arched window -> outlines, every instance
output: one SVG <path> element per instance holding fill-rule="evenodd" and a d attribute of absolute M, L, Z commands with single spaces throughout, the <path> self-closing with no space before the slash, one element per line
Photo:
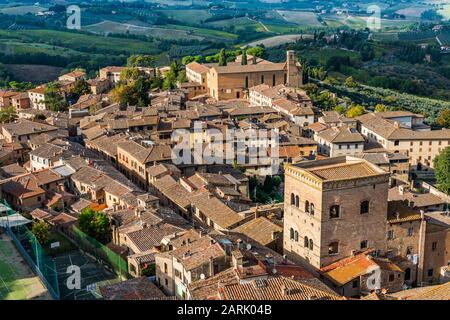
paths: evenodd
<path fill-rule="evenodd" d="M 295 206 L 298 207 L 299 207 L 299 197 L 297 194 L 295 197 Z"/>
<path fill-rule="evenodd" d="M 264 76 L 264 75 L 261 75 L 261 84 L 264 84 L 264 79 L 265 81 Z"/>
<path fill-rule="evenodd" d="M 295 196 L 292 192 L 291 195 L 291 205 L 295 205 Z"/>
<path fill-rule="evenodd" d="M 310 205 L 308 200 L 306 200 L 305 203 L 305 212 L 308 213 L 310 212 Z"/>
<path fill-rule="evenodd" d="M 248 88 L 249 84 L 249 79 L 247 75 L 245 78 L 245 88 Z"/>
<path fill-rule="evenodd" d="M 275 86 L 276 84 L 276 76 L 277 75 L 273 74 L 272 79 L 272 86 Z"/>
<path fill-rule="evenodd" d="M 329 255 L 336 254 L 338 254 L 339 245 L 337 241 L 333 242 L 332 241 L 329 245 L 328 252 Z"/>
<path fill-rule="evenodd" d="M 284 77 L 284 84 L 287 84 L 287 75 L 285 72 Z"/>
<path fill-rule="evenodd" d="M 334 205 L 330 207 L 330 211 L 329 215 L 330 219 L 337 218 L 341 217 L 340 216 L 340 206 L 338 205 Z"/>
<path fill-rule="evenodd" d="M 307 236 L 305 236 L 304 239 L 304 247 L 308 248 L 309 244 L 309 240 Z"/>
<path fill-rule="evenodd" d="M 313 250 L 313 240 L 311 239 L 309 239 L 309 249 L 312 250 Z"/>
<path fill-rule="evenodd" d="M 298 233 L 296 230 L 294 233 L 294 239 L 297 243 L 298 241 Z"/>
<path fill-rule="evenodd" d="M 290 239 L 293 240 L 294 238 L 294 229 L 292 228 L 290 228 Z"/>
<path fill-rule="evenodd" d="M 364 214 L 369 213 L 369 201 L 365 200 L 360 203 L 360 214 Z"/>
<path fill-rule="evenodd" d="M 310 203 L 310 214 L 313 215 L 314 215 L 314 204 L 312 203 Z"/>

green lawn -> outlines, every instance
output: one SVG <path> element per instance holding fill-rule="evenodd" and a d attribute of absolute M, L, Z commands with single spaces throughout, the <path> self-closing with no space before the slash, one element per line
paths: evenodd
<path fill-rule="evenodd" d="M 0 300 L 17 300 L 40 299 L 48 299 L 50 297 L 47 291 L 36 275 L 32 273 L 28 266 L 12 243 L 7 235 L 3 234 L 0 240 Z"/>

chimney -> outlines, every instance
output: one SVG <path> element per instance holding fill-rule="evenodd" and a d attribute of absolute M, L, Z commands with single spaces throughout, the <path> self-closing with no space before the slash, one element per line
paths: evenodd
<path fill-rule="evenodd" d="M 289 289 L 284 285 L 282 285 L 281 288 L 281 292 L 282 296 L 288 296 L 289 294 Z"/>
<path fill-rule="evenodd" d="M 278 237 L 278 232 L 277 231 L 273 231 L 272 234 L 272 240 L 276 240 Z"/>
<path fill-rule="evenodd" d="M 211 277 L 214 276 L 214 263 L 213 263 L 214 261 L 212 255 L 209 259 L 209 270 L 210 268 L 209 272 Z"/>

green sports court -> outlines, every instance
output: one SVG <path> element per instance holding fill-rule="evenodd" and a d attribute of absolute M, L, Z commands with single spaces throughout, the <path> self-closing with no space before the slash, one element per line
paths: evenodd
<path fill-rule="evenodd" d="M 57 256 L 53 258 L 57 269 L 60 297 L 61 300 L 89 300 L 101 298 L 99 294 L 97 293 L 98 285 L 112 284 L 118 281 L 117 276 L 111 272 L 109 272 L 101 265 L 85 254 L 78 250 L 74 250 Z M 70 289 L 67 285 L 67 280 L 72 274 L 67 272 L 68 267 L 72 265 L 80 267 L 80 289 Z"/>
<path fill-rule="evenodd" d="M 15 246 L 10 237 L 5 233 L 0 233 L 0 300 L 13 300 L 46 299 L 51 299 L 51 296 L 40 280 L 38 276 L 34 274 Z"/>

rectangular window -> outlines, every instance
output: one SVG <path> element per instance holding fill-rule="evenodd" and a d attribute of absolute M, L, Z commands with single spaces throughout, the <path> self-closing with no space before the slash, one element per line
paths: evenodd
<path fill-rule="evenodd" d="M 394 237 L 394 231 L 392 230 L 388 230 L 387 234 L 387 238 L 388 240 L 392 240 Z"/>
<path fill-rule="evenodd" d="M 437 248 L 437 242 L 433 242 L 432 245 L 432 251 L 435 251 Z"/>
<path fill-rule="evenodd" d="M 413 229 L 414 231 L 413 227 L 409 227 L 411 228 L 408 228 L 408 234 L 407 232 L 408 236 L 412 236 L 413 234 Z"/>
<path fill-rule="evenodd" d="M 428 277 L 433 277 L 433 274 L 434 272 L 432 268 L 430 269 L 428 269 L 427 273 Z"/>
<path fill-rule="evenodd" d="M 368 246 L 368 240 L 364 240 L 360 242 L 360 249 L 366 249 Z"/>

